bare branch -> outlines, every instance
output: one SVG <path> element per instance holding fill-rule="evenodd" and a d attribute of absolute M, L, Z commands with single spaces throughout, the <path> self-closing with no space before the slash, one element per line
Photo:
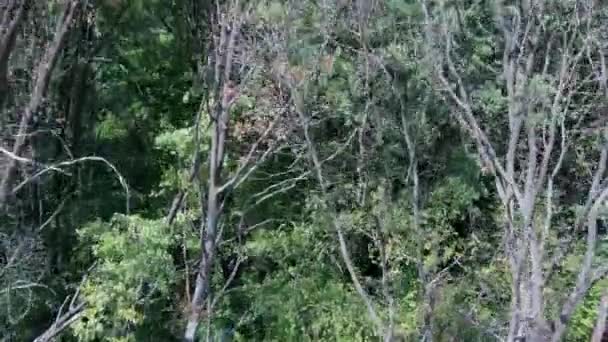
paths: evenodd
<path fill-rule="evenodd" d="M 274 119 L 250 148 L 248 153 L 244 159 L 240 164 L 234 175 L 223 185 L 217 191 L 222 192 L 234 184 L 234 190 L 247 179 L 268 156 L 274 150 L 272 145 L 268 147 L 261 157 L 257 160 L 255 165 L 248 167 L 253 160 L 254 155 L 258 150 L 259 145 L 265 140 L 276 125 L 279 122 L 281 115 L 276 115 Z"/>
<path fill-rule="evenodd" d="M 58 30 L 55 35 L 55 39 L 45 53 L 38 67 L 35 84 L 28 104 L 25 108 L 21 118 L 18 134 L 12 149 L 12 154 L 20 157 L 26 145 L 26 135 L 34 113 L 38 111 L 46 95 L 52 73 L 61 51 L 65 42 L 75 14 L 80 6 L 80 0 L 72 0 L 67 4 Z M 17 164 L 15 159 L 9 159 L 6 169 L 0 180 L 0 207 L 4 207 L 8 197 L 11 193 L 10 191 L 16 171 Z"/>
<path fill-rule="evenodd" d="M 201 119 L 203 110 L 207 100 L 205 98 L 200 101 L 199 107 L 194 120 L 194 135 L 193 140 L 195 148 L 193 155 L 193 160 L 190 171 L 188 183 L 193 183 L 199 174 L 201 164 L 200 143 L 200 139 Z M 180 189 L 173 199 L 170 210 L 165 219 L 165 221 L 168 225 L 172 224 L 179 210 L 181 209 L 186 193 L 186 189 Z"/>
<path fill-rule="evenodd" d="M 555 331 L 553 335 L 552 341 L 556 342 L 560 340 L 564 332 L 574 310 L 587 292 L 592 283 L 593 279 L 598 276 L 593 276 L 593 264 L 596 251 L 597 235 L 597 220 L 600 208 L 608 197 L 608 186 L 601 191 L 601 192 L 592 205 L 587 216 L 587 231 L 586 250 L 581 268 L 578 275 L 575 287 L 562 307 L 559 318 Z"/>
<path fill-rule="evenodd" d="M 46 226 L 50 224 L 53 220 L 63 209 L 69 198 L 70 197 L 65 197 L 60 203 L 55 210 L 42 224 L 38 227 L 38 231 L 42 231 Z"/>
<path fill-rule="evenodd" d="M 118 179 L 125 193 L 125 199 L 126 213 L 129 214 L 130 210 L 130 192 L 129 187 L 125 179 L 115 166 L 104 158 L 95 156 L 89 156 L 87 157 L 83 157 L 72 160 L 65 161 L 54 164 L 44 168 L 33 175 L 24 180 L 11 190 L 11 194 L 15 194 L 24 186 L 29 183 L 47 173 L 51 171 L 57 171 L 63 173 L 65 173 L 62 168 L 89 161 L 101 162 L 105 164 L 111 169 Z M 4 152 L 1 149 L 0 152 Z"/>
<path fill-rule="evenodd" d="M 80 297 L 80 290 L 88 277 L 89 273 L 93 270 L 96 264 L 92 264 L 83 277 L 74 295 L 66 297 L 60 308 L 55 320 L 49 328 L 48 328 L 32 342 L 51 342 L 72 324 L 80 319 L 86 307 L 86 301 L 77 301 Z M 64 310 L 66 304 L 71 297 L 68 308 L 68 309 L 65 313 Z"/>
<path fill-rule="evenodd" d="M 245 257 L 239 257 L 228 278 L 225 282 L 223 286 L 220 290 L 215 296 L 210 306 L 211 311 L 215 307 L 235 278 L 240 266 L 247 258 Z"/>
<path fill-rule="evenodd" d="M 384 334 L 385 327 L 375 309 L 371 298 L 361 284 L 347 246 L 343 230 L 337 219 L 337 215 L 333 209 L 333 207 L 328 200 L 327 187 L 326 181 L 322 173 L 323 168 L 316 149 L 310 135 L 308 119 L 301 109 L 296 106 L 296 110 L 301 120 L 304 124 L 303 130 L 309 154 L 312 162 L 313 170 L 320 188 L 323 195 L 322 201 L 322 205 L 329 211 L 332 218 L 331 222 L 338 238 L 340 254 L 355 288 L 355 289 L 367 307 L 369 317 L 374 324 L 378 332 Z M 292 92 L 297 92 L 293 88 Z"/>

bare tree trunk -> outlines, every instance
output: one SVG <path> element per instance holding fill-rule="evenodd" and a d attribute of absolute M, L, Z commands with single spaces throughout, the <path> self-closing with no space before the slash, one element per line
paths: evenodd
<path fill-rule="evenodd" d="M 31 5 L 29 0 L 24 0 L 20 2 L 14 0 L 6 4 L 3 12 L 3 16 L 0 28 L 0 110 L 3 106 L 9 89 L 8 80 L 8 65 L 14 46 L 17 34 L 17 30 L 23 19 L 27 10 Z"/>
<path fill-rule="evenodd" d="M 194 292 L 190 304 L 190 311 L 187 321 L 184 336 L 184 341 L 191 342 L 195 341 L 197 329 L 204 309 L 210 296 L 211 288 L 210 284 L 216 255 L 216 249 L 218 226 L 223 208 L 223 183 L 222 172 L 225 155 L 227 132 L 230 120 L 229 109 L 234 100 L 231 77 L 233 56 L 236 42 L 242 19 L 239 13 L 239 5 L 238 1 L 233 9 L 234 18 L 230 26 L 222 24 L 219 44 L 216 48 L 217 56 L 222 55 L 223 59 L 216 59 L 216 70 L 223 66 L 223 78 L 220 73 L 216 72 L 216 88 L 221 90 L 216 97 L 216 107 L 213 114 L 211 149 L 209 153 L 209 176 L 207 193 L 206 220 L 202 220 L 200 229 L 201 235 L 202 254 L 196 279 Z"/>
<path fill-rule="evenodd" d="M 48 88 L 53 70 L 66 39 L 75 14 L 80 6 L 80 0 L 74 0 L 67 4 L 62 18 L 60 27 L 55 35 L 55 39 L 47 49 L 38 67 L 35 84 L 28 104 L 24 109 L 19 126 L 18 133 L 12 148 L 12 154 L 16 156 L 20 156 L 27 144 L 27 131 L 34 115 L 40 108 L 44 101 Z M 0 208 L 5 206 L 8 199 L 12 192 L 11 187 L 15 178 L 17 169 L 17 160 L 10 158 L 0 181 Z"/>
<path fill-rule="evenodd" d="M 202 310 L 208 297 L 210 290 L 210 280 L 216 252 L 216 238 L 218 223 L 221 214 L 220 181 L 220 174 L 224 158 L 224 154 L 226 133 L 226 126 L 228 123 L 228 112 L 222 108 L 219 119 L 214 122 L 213 127 L 214 133 L 212 137 L 211 152 L 209 160 L 209 170 L 210 174 L 207 193 L 206 224 L 202 238 L 202 247 L 203 251 L 199 268 L 195 284 L 195 290 L 192 297 L 191 312 L 187 322 L 185 337 L 185 341 L 194 341 Z"/>
<path fill-rule="evenodd" d="M 408 172 L 412 180 L 412 212 L 413 220 L 412 222 L 414 231 L 418 232 L 421 228 L 420 191 L 420 184 L 418 166 L 416 145 L 411 133 L 409 123 L 404 112 L 406 107 L 405 103 L 401 103 L 401 113 L 400 117 L 402 126 L 402 132 L 405 141 L 409 159 L 410 166 Z M 435 286 L 431 282 L 429 273 L 424 264 L 423 255 L 423 247 L 421 243 L 418 247 L 418 263 L 417 267 L 418 271 L 418 277 L 423 289 L 422 299 L 423 309 L 422 341 L 428 342 L 432 342 L 434 329 L 433 324 L 433 315 L 435 303 Z M 398 92 L 395 93 L 399 96 Z"/>

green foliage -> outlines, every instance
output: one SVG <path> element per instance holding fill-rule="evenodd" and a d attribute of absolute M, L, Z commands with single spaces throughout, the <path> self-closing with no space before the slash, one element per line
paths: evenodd
<path fill-rule="evenodd" d="M 466 216 L 468 215 L 472 206 L 473 202 L 479 198 L 479 194 L 475 189 L 456 178 L 448 178 L 445 183 L 438 186 L 430 195 L 428 207 L 424 213 L 424 241 L 423 249 L 426 256 L 425 265 L 427 269 L 431 270 L 447 262 L 453 258 L 458 257 L 458 249 L 462 250 L 463 246 L 459 246 L 460 242 L 457 238 L 458 233 L 454 227 L 456 223 L 465 221 Z"/>
<path fill-rule="evenodd" d="M 414 17 L 412 18 L 418 17 L 422 14 L 420 5 L 416 1 L 398 0 L 389 0 L 388 5 L 391 10 L 397 10 L 399 14 L 405 16 L 410 17 Z"/>
<path fill-rule="evenodd" d="M 74 333 L 81 341 L 94 341 L 100 338 L 107 341 L 135 341 L 145 337 L 155 336 L 153 327 L 163 315 L 157 311 L 168 303 L 176 276 L 172 258 L 168 252 L 169 248 L 174 242 L 171 233 L 161 221 L 148 220 L 135 216 L 119 216 L 112 219 L 110 223 L 94 222 L 78 231 L 82 242 L 90 245 L 96 265 L 91 274 L 83 284 L 81 290 L 84 299 L 87 303 L 83 319 L 74 325 Z"/>
<path fill-rule="evenodd" d="M 271 23 L 275 23 L 280 21 L 285 18 L 285 9 L 280 1 L 259 1 L 256 10 L 256 14 L 259 18 L 267 21 Z"/>
<path fill-rule="evenodd" d="M 449 89 L 437 79 L 440 58 L 451 57 L 460 80 L 449 70 L 444 70 L 448 83 L 464 82 L 471 110 L 499 156 L 509 138 L 509 99 L 502 70 L 504 41 L 494 1 L 427 1 L 429 18 L 418 0 L 358 1 L 333 0 L 321 1 L 257 0 L 241 2 L 242 24 L 235 42 L 233 79 L 238 96 L 230 108 L 223 167 L 218 178 L 222 185 L 218 244 L 211 276 L 212 312 L 205 311 L 199 331 L 215 340 L 252 341 L 367 341 L 380 339 L 342 258 L 334 224 L 342 228 L 355 273 L 383 322 L 392 321 L 396 335 L 416 342 L 427 327 L 437 341 L 494 341 L 506 335 L 510 312 L 511 275 L 504 249 L 504 216 L 491 172 L 480 170 L 476 142 L 456 119 L 462 108 L 454 106 Z M 65 297 L 77 290 L 87 306 L 83 314 L 64 335 L 67 340 L 90 341 L 171 341 L 180 339 L 200 262 L 201 236 L 205 238 L 210 154 L 216 102 L 215 59 L 226 57 L 227 44 L 216 46 L 221 36 L 217 20 L 233 20 L 226 1 L 105 0 L 89 2 L 97 11 L 76 17 L 41 111 L 28 135 L 28 149 L 20 157 L 37 161 L 19 163 L 18 177 L 25 182 L 0 218 L 0 330 L 4 339 L 27 342 L 52 323 Z M 585 251 L 584 234 L 571 229 L 588 193 L 587 175 L 595 171 L 600 152 L 599 134 L 579 137 L 590 119 L 602 112 L 594 105 L 582 105 L 595 91 L 590 76 L 600 71 L 594 45 L 602 45 L 602 37 L 587 40 L 583 31 L 575 37 L 554 36 L 555 52 L 546 56 L 550 67 L 541 76 L 537 62 L 528 81 L 515 83 L 528 111 L 523 130 L 539 125 L 536 134 L 546 149 L 548 113 L 558 89 L 555 67 L 568 49 L 584 51 L 579 68 L 572 69 L 564 88 L 577 87 L 577 94 L 566 100 L 574 115 L 564 118 L 564 131 L 557 134 L 571 146 L 555 179 L 563 186 L 536 207 L 534 223 L 544 225 L 545 205 L 556 202 L 545 244 L 547 259 L 555 256 L 563 240 L 572 239 L 571 252 L 557 265 L 544 286 L 546 318 L 557 317 L 558 306 L 575 281 Z M 34 47 L 45 45 L 64 10 L 62 1 L 34 4 L 26 26 L 19 30 L 8 68 L 10 104 L 0 103 L 7 114 L 0 121 L 3 137 L 12 136 L 33 84 L 34 70 L 20 70 L 41 57 Z M 546 2 L 546 13 L 536 18 L 547 33 L 582 29 L 600 33 L 603 28 L 567 22 L 583 12 L 576 0 Z M 576 310 L 566 341 L 587 341 L 595 321 L 599 296 L 608 283 L 599 281 Z M 123 188 L 108 169 L 84 162 L 39 173 L 46 166 L 91 155 L 106 158 L 124 176 L 132 193 L 131 212 L 125 216 Z M 441 35 L 446 29 L 451 50 L 432 55 L 427 35 Z M 178 193 L 184 197 L 172 226 L 166 225 L 166 215 Z M 527 14 L 506 4 L 507 27 Z M 596 264 L 606 263 L 608 252 L 606 239 L 598 244 Z M 267 138 L 258 140 L 266 126 L 279 117 Z M 82 84 L 76 82 L 80 64 L 87 66 Z M 194 160 L 201 162 L 198 174 L 190 175 Z M 242 165 L 241 180 L 229 182 Z M 596 15 L 605 15 L 606 6 L 597 6 Z M 427 24 L 439 24 L 436 31 L 425 31 Z M 434 302 L 429 304 L 426 291 L 432 288 Z M 320 171 L 310 158 L 318 153 Z M 528 52 L 523 44 L 510 53 Z M 82 99 L 82 110 L 70 112 Z M 13 146 L 11 138 L 0 145 Z M 557 157 L 547 163 L 553 169 Z"/>
<path fill-rule="evenodd" d="M 250 312 L 243 313 L 243 326 L 237 329 L 241 337 L 236 340 L 248 340 L 252 339 L 270 341 L 294 340 L 317 341 L 367 340 L 370 336 L 369 324 L 359 297 L 347 286 L 343 283 L 340 274 L 331 262 L 332 258 L 328 237 L 321 227 L 303 225 L 285 226 L 277 231 L 258 233 L 247 242 L 247 253 L 261 264 L 269 265 L 272 269 L 272 275 L 268 274 L 261 279 L 254 277 L 248 279 L 233 300 L 240 301 L 244 295 L 250 302 Z M 262 323 L 263 329 L 258 331 L 257 325 Z"/>
<path fill-rule="evenodd" d="M 600 299 L 605 290 L 608 286 L 608 280 L 604 279 L 592 287 L 585 299 L 577 309 L 572 318 L 573 322 L 570 326 L 568 336 L 568 341 L 589 341 L 596 323 Z"/>
<path fill-rule="evenodd" d="M 108 114 L 98 125 L 96 129 L 97 131 L 97 136 L 101 139 L 114 140 L 123 139 L 128 135 L 128 130 L 125 126 L 125 123 L 120 121 L 116 116 L 109 112 Z"/>

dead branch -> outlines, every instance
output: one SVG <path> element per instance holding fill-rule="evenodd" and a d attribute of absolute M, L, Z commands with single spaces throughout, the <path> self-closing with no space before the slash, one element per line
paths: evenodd
<path fill-rule="evenodd" d="M 20 123 L 17 137 L 12 148 L 12 154 L 20 157 L 27 143 L 26 135 L 34 114 L 38 111 L 43 102 L 47 92 L 52 73 L 67 37 L 68 33 L 73 21 L 74 17 L 80 6 L 80 0 L 72 0 L 66 6 L 58 31 L 56 32 L 54 40 L 46 51 L 38 67 L 36 74 L 36 79 L 28 105 L 24 108 Z M 0 180 L 0 207 L 4 207 L 11 193 L 10 189 L 16 175 L 17 163 L 17 159 L 11 158 L 8 162 L 6 168 Z"/>
<path fill-rule="evenodd" d="M 89 156 L 61 162 L 52 165 L 46 166 L 41 170 L 24 180 L 12 189 L 10 191 L 11 196 L 15 194 L 26 185 L 47 173 L 53 171 L 59 172 L 65 174 L 66 172 L 62 169 L 76 164 L 89 161 L 101 162 L 107 165 L 113 172 L 116 176 L 125 192 L 125 198 L 126 214 L 128 214 L 130 210 L 130 191 L 126 180 L 114 165 L 104 158 L 95 156 Z M 36 164 L 34 161 L 24 158 L 16 156 L 14 153 L 9 152 L 0 147 L 0 151 L 11 158 L 11 160 L 15 160 L 32 164 Z"/>
<path fill-rule="evenodd" d="M 40 335 L 32 342 L 48 342 L 52 341 L 71 325 L 80 319 L 86 307 L 86 302 L 80 298 L 80 290 L 83 285 L 96 264 L 92 264 L 83 277 L 75 292 L 72 296 L 67 296 L 60 307 L 55 319 L 53 323 Z M 68 304 L 67 311 L 65 311 L 65 304 Z"/>
<path fill-rule="evenodd" d="M 195 146 L 195 150 L 193 154 L 193 161 L 190 170 L 188 181 L 191 185 L 199 175 L 200 165 L 201 167 L 200 140 L 200 134 L 202 113 L 206 103 L 206 99 L 202 99 L 195 117 L 194 124 L 194 134 L 193 141 Z M 175 219 L 177 214 L 181 208 L 186 194 L 186 189 L 180 189 L 173 199 L 170 210 L 165 219 L 165 222 L 169 225 L 171 225 Z"/>
<path fill-rule="evenodd" d="M 304 113 L 302 108 L 295 108 L 304 126 L 303 129 L 307 147 L 312 164 L 314 173 L 322 194 L 322 204 L 332 217 L 331 222 L 338 239 L 340 254 L 356 291 L 365 304 L 368 312 L 369 317 L 374 325 L 378 333 L 384 335 L 385 331 L 385 325 L 380 318 L 375 308 L 372 300 L 370 296 L 361 284 L 360 280 L 347 247 L 345 236 L 341 225 L 337 219 L 338 216 L 328 198 L 327 188 L 327 184 L 323 174 L 323 167 L 315 146 L 309 132 L 309 122 L 308 118 Z M 293 88 L 292 92 L 297 92 Z"/>

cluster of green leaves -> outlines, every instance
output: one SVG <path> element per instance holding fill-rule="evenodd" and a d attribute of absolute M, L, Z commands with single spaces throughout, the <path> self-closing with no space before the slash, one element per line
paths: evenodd
<path fill-rule="evenodd" d="M 569 330 L 568 340 L 575 341 L 587 341 L 591 335 L 596 324 L 599 306 L 600 298 L 605 292 L 608 285 L 608 280 L 604 279 L 596 284 L 590 291 L 583 302 L 576 311 L 573 318 L 573 323 Z"/>
<path fill-rule="evenodd" d="M 251 300 L 250 312 L 245 312 L 242 332 L 244 340 L 256 339 L 273 341 L 286 340 L 334 341 L 339 340 L 363 340 L 370 337 L 363 308 L 357 295 L 344 283 L 337 265 L 332 263 L 330 253 L 331 238 L 320 226 L 300 224 L 292 227 L 285 227 L 276 231 L 256 233 L 247 244 L 247 252 L 256 262 L 271 268 L 271 273 L 247 278 L 239 292 L 231 301 L 239 300 L 239 295 L 246 296 Z"/>
<path fill-rule="evenodd" d="M 74 334 L 82 341 L 94 341 L 100 338 L 109 341 L 135 341 L 149 338 L 165 330 L 156 326 L 169 315 L 162 310 L 172 299 L 173 284 L 177 280 L 175 267 L 169 251 L 174 242 L 171 232 L 162 221 L 148 220 L 135 216 L 119 216 L 115 217 L 108 223 L 97 221 L 82 228 L 79 232 L 82 244 L 90 246 L 95 263 L 94 269 L 80 288 L 83 299 L 87 304 L 83 317 L 74 327 Z"/>

